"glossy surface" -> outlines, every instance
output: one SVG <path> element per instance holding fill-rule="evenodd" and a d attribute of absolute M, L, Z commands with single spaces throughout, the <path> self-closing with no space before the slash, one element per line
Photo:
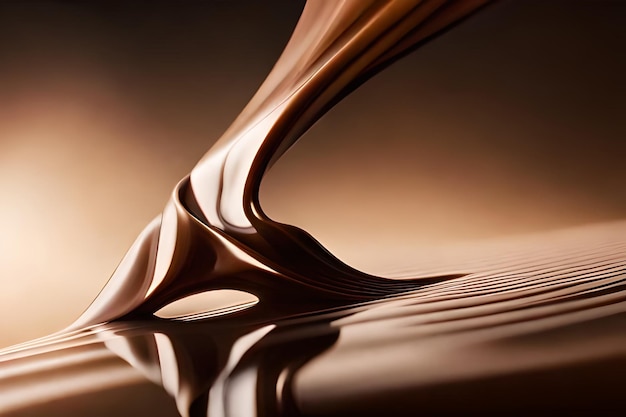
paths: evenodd
<path fill-rule="evenodd" d="M 183 320 L 119 321 L 4 351 L 0 371 L 0 402 L 3 415 L 42 415 L 43 409 L 55 416 L 67 413 L 98 415 L 133 415 L 138 412 L 159 415 L 221 416 L 284 415 L 415 415 L 416 409 L 427 415 L 623 415 L 622 380 L 626 365 L 626 224 L 622 222 L 472 245 L 456 254 L 454 262 L 439 266 L 440 273 L 450 269 L 477 271 L 382 300 L 252 324 L 241 324 L 237 315 L 211 318 L 187 318 Z M 398 278 L 415 275 L 408 271 L 398 271 Z M 164 389 L 155 392 L 153 383 Z M 97 398 L 113 398 L 105 403 Z"/>
<path fill-rule="evenodd" d="M 185 179 L 179 183 L 163 213 L 143 231 L 102 292 L 89 308 L 69 329 L 73 330 L 126 316 L 149 315 L 171 302 L 197 292 L 218 289 L 235 289 L 249 292 L 261 301 L 250 310 L 253 322 L 265 317 L 278 317 L 351 302 L 375 299 L 411 289 L 437 279 L 425 278 L 410 283 L 393 281 L 364 274 L 339 261 L 306 232 L 293 226 L 276 223 L 264 215 L 258 201 L 258 189 L 265 170 L 278 158 L 331 106 L 377 71 L 409 50 L 485 4 L 486 0 L 441 1 L 371 1 L 354 0 L 338 3 L 313 0 L 307 4 L 288 44 L 271 73 L 239 117 Z"/>
<path fill-rule="evenodd" d="M 366 274 L 341 263 L 303 230 L 272 221 L 263 214 L 258 201 L 258 189 L 264 172 L 332 105 L 386 64 L 483 5 L 486 1 L 351 1 L 341 3 L 310 1 L 290 42 L 269 78 L 232 126 L 175 190 L 162 215 L 144 230 L 98 298 L 75 324 L 59 334 L 4 350 L 0 359 L 0 410 L 5 415 L 88 414 L 214 416 L 291 415 L 371 415 L 460 414 L 621 414 L 619 380 L 626 366 L 625 224 L 615 223 L 475 247 L 427 270 L 409 269 L 388 280 Z M 207 290 L 242 290 L 255 296 L 258 303 L 211 309 L 161 320 L 151 315 L 178 300 Z M 106 405 L 94 400 L 111 395 Z"/>

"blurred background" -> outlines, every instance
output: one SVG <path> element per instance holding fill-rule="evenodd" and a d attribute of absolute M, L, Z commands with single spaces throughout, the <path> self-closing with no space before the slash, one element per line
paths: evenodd
<path fill-rule="evenodd" d="M 626 47 L 626 2 L 593 0 L 504 0 L 494 4 L 375 77 L 329 112 L 269 171 L 261 191 L 261 203 L 270 217 L 306 229 L 345 262 L 369 272 L 383 273 L 379 265 L 396 254 L 445 252 L 452 244 L 626 218 Z M 245 105 L 273 65 L 297 21 L 304 3 L 300 1 L 13 1 L 0 2 L 0 315 L 0 347 L 56 331 L 72 322 L 95 297 L 139 232 L 162 208 L 175 184 L 188 172 Z"/>

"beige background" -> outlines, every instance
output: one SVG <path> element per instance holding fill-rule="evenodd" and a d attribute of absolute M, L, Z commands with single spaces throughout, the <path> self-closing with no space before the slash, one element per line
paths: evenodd
<path fill-rule="evenodd" d="M 305 228 L 345 261 L 373 273 L 399 246 L 418 251 L 441 251 L 456 242 L 537 231 L 626 217 L 626 149 L 625 8 L 621 1 L 511 0 L 496 4 L 382 73 L 333 109 L 271 171 L 262 187 L 262 203 L 270 217 Z M 0 347 L 50 333 L 70 323 L 93 299 L 143 226 L 159 213 L 175 183 L 186 174 L 241 109 L 272 66 L 297 19 L 302 3 L 290 1 L 274 2 L 231 1 L 83 2 L 0 2 L 0 306 Z"/>

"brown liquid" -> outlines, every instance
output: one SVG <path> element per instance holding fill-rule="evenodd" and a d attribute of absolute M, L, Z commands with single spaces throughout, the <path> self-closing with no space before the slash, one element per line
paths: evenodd
<path fill-rule="evenodd" d="M 263 173 L 332 105 L 386 65 L 483 5 L 488 0 L 428 1 L 376 1 L 354 0 L 341 3 L 322 1 L 308 3 L 289 43 L 270 75 L 236 121 L 175 190 L 162 216 L 154 220 L 142 233 L 97 299 L 71 327 L 59 334 L 5 351 L 0 372 L 0 410 L 10 413 L 42 413 L 44 408 L 69 398 L 75 408 L 83 395 L 129 384 L 138 393 L 137 374 L 163 387 L 181 415 L 203 416 L 392 414 L 494 412 L 544 413 L 548 408 L 607 413 L 618 403 L 618 369 L 626 367 L 626 299 L 623 276 L 626 242 L 604 229 L 575 232 L 554 246 L 533 242 L 529 249 L 518 243 L 514 252 L 498 251 L 475 264 L 459 262 L 466 275 L 433 274 L 423 278 L 385 279 L 364 274 L 340 262 L 303 230 L 274 222 L 262 213 L 257 197 Z M 188 317 L 178 321 L 159 320 L 151 315 L 161 308 L 190 294 L 217 289 L 236 289 L 254 294 L 260 302 L 251 308 L 219 317 Z M 167 400 L 146 399 L 149 412 L 174 412 Z M 132 373 L 117 357 L 137 370 Z M 580 338 L 586 332 L 593 332 L 593 338 Z M 67 386 L 52 382 L 59 377 Z"/>
<path fill-rule="evenodd" d="M 414 288 L 418 285 L 433 282 L 433 278 L 412 282 L 400 282 L 373 277 L 350 268 L 334 257 L 305 232 L 295 227 L 277 223 L 265 216 L 258 202 L 258 190 L 264 172 L 277 159 L 317 120 L 335 103 L 369 77 L 401 55 L 487 2 L 483 0 L 445 1 L 372 1 L 354 0 L 338 4 L 314 1 L 307 4 L 289 42 L 274 68 L 246 108 L 186 178 L 179 183 L 161 217 L 146 228 L 100 295 L 71 329 L 75 329 L 124 317 L 148 315 L 177 299 L 202 291 L 217 289 L 237 289 L 254 294 L 261 302 L 247 313 L 257 318 L 278 317 L 354 302 L 376 299 Z"/>

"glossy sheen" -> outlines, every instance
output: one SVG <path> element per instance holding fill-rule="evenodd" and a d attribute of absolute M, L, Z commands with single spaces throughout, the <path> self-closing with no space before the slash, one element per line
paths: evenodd
<path fill-rule="evenodd" d="M 370 300 L 409 290 L 438 278 L 425 278 L 411 282 L 398 282 L 368 275 L 349 267 L 334 257 L 306 232 L 295 227 L 274 222 L 264 215 L 258 203 L 258 191 L 265 169 L 281 155 L 322 115 L 336 102 L 376 72 L 411 49 L 483 5 L 487 0 L 431 1 L 408 0 L 392 1 L 352 0 L 337 2 L 315 0 L 307 3 L 290 41 L 269 76 L 237 119 L 186 178 L 179 183 L 163 213 L 143 231 L 97 299 L 70 329 L 75 329 L 128 316 L 148 316 L 165 305 L 190 294 L 213 289 L 235 289 L 253 293 L 261 301 L 248 312 L 256 320 L 265 317 L 278 317 L 351 302 Z"/>
<path fill-rule="evenodd" d="M 176 189 L 162 216 L 154 220 L 140 236 L 100 295 L 72 327 L 59 334 L 4 350 L 0 358 L 0 412 L 4 415 L 154 415 L 213 416 L 472 415 L 623 415 L 622 381 L 626 365 L 626 224 L 617 223 L 474 247 L 457 255 L 452 262 L 433 266 L 429 274 L 411 268 L 393 280 L 363 274 L 338 261 L 303 230 L 271 221 L 262 212 L 256 195 L 264 172 L 301 134 L 338 100 L 388 63 L 481 6 L 486 1 L 317 1 L 308 3 L 293 36 L 272 73 L 237 120 Z M 186 296 L 211 289 L 237 289 L 257 295 L 259 303 L 245 310 L 228 309 L 162 321 L 151 315 L 160 308 Z M 97 402 L 111 394 L 112 401 Z"/>
<path fill-rule="evenodd" d="M 626 364 L 626 222 L 620 222 L 521 238 L 502 239 L 488 244 L 473 244 L 456 254 L 453 261 L 432 268 L 434 274 L 450 269 L 476 271 L 470 274 L 376 301 L 252 324 L 243 324 L 231 316 L 189 317 L 183 320 L 118 321 L 4 350 L 0 360 L 0 414 L 10 416 L 69 415 L 245 416 L 440 415 L 589 415 L 623 415 L 623 378 Z M 396 275 L 412 276 L 416 271 L 407 270 Z M 152 383 L 164 388 L 155 392 Z"/>

